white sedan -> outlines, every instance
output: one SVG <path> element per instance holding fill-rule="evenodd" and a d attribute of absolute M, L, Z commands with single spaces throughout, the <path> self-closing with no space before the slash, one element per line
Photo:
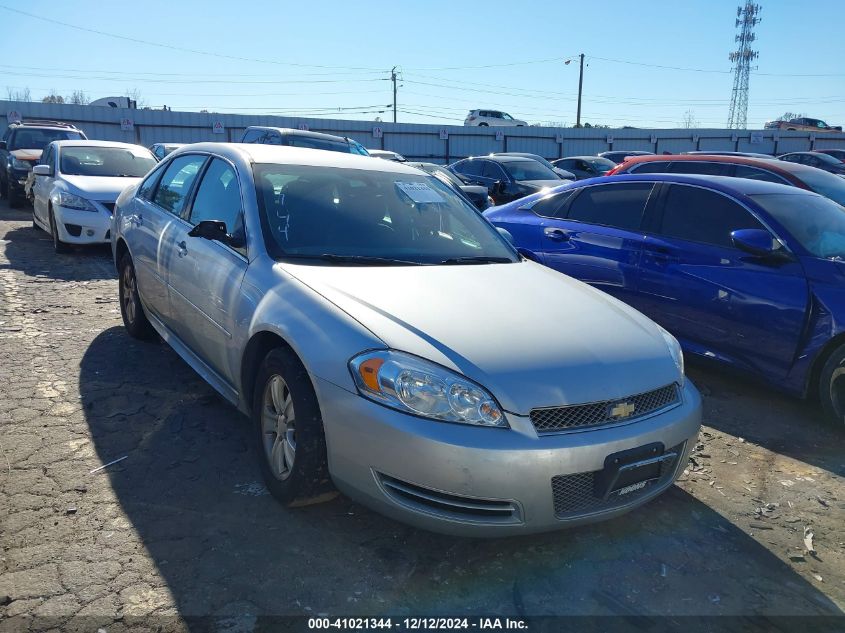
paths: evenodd
<path fill-rule="evenodd" d="M 32 188 L 34 205 L 33 210 L 33 226 L 47 231 L 52 235 L 55 252 L 67 252 L 70 244 L 94 244 L 109 243 L 111 219 L 116 199 L 127 186 L 136 184 L 156 163 L 153 154 L 143 146 L 116 142 L 83 140 L 85 141 L 56 141 L 49 144 L 42 154 L 41 163 L 33 168 L 35 182 Z"/>

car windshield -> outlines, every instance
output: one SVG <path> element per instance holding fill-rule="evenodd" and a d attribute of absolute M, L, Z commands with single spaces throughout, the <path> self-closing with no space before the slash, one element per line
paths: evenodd
<path fill-rule="evenodd" d="M 277 164 L 255 164 L 254 169 L 256 188 L 268 250 L 277 258 L 343 258 L 350 263 L 378 263 L 374 257 L 386 263 L 424 264 L 497 261 L 516 262 L 518 257 L 514 250 L 494 228 L 472 206 L 443 183 L 429 175 L 388 171 Z"/>
<path fill-rule="evenodd" d="M 8 148 L 10 150 L 27 149 L 42 150 L 50 143 L 58 140 L 82 140 L 82 136 L 78 132 L 52 129 L 34 129 L 20 128 L 14 133 Z"/>
<path fill-rule="evenodd" d="M 612 161 L 605 158 L 596 157 L 596 158 L 586 159 L 586 162 L 590 164 L 595 170 L 601 172 L 605 172 L 610 170 L 616 167 L 616 164 Z"/>
<path fill-rule="evenodd" d="M 845 260 L 845 209 L 828 199 L 823 197 L 804 193 L 794 194 L 758 194 L 749 196 L 767 211 L 814 257 Z"/>
<path fill-rule="evenodd" d="M 813 191 L 830 199 L 845 207 L 845 178 L 830 173 L 821 169 L 811 168 L 794 174 L 799 178 Z"/>
<path fill-rule="evenodd" d="M 142 177 L 156 165 L 156 160 L 150 152 L 143 148 L 96 147 L 80 146 L 78 147 L 63 147 L 60 151 L 60 172 L 66 175 L 94 176 L 103 177 Z"/>
<path fill-rule="evenodd" d="M 435 167 L 423 168 L 426 171 L 431 174 L 439 177 L 443 180 L 447 180 L 458 187 L 462 186 L 465 183 L 461 179 L 452 172 L 444 168 L 433 166 Z"/>
<path fill-rule="evenodd" d="M 343 140 L 338 140 L 300 135 L 294 135 L 292 134 L 283 136 L 282 145 L 325 150 L 347 153 L 352 153 L 361 154 L 360 150 L 354 149 L 351 144 Z"/>
<path fill-rule="evenodd" d="M 558 175 L 547 167 L 533 160 L 521 160 L 502 162 L 501 164 L 512 178 L 517 181 L 540 180 L 559 180 Z"/>

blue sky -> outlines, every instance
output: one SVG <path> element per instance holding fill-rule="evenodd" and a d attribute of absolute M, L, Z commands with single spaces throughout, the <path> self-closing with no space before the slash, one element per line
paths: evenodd
<path fill-rule="evenodd" d="M 0 0 L 0 95 L 27 87 L 39 99 L 53 90 L 64 95 L 81 88 L 91 98 L 119 95 L 136 88 L 148 105 L 183 110 L 329 116 L 360 119 L 392 119 L 390 67 L 400 68 L 399 122 L 460 123 L 471 108 L 498 108 L 531 122 L 575 123 L 579 52 L 586 55 L 582 121 L 615 126 L 678 127 L 689 110 L 700 127 L 726 127 L 733 77 L 727 56 L 734 45 L 736 0 L 669 0 L 574 2 L 480 2 L 334 1 L 307 2 L 263 1 L 232 3 L 147 0 L 136 2 L 78 0 L 62 3 L 39 0 L 15 4 Z M 787 111 L 802 112 L 836 125 L 845 123 L 845 43 L 840 30 L 845 11 L 841 0 L 760 0 L 763 8 L 757 30 L 758 70 L 752 74 L 748 116 L 749 127 L 757 127 Z M 9 8 L 90 30 L 82 30 L 16 13 Z M 102 32 L 147 42 L 119 40 Z"/>

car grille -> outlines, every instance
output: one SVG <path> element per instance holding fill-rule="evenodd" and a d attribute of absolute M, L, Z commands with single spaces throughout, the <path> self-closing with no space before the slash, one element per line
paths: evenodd
<path fill-rule="evenodd" d="M 569 519 L 623 507 L 642 499 L 653 496 L 670 485 L 674 481 L 674 477 L 684 453 L 686 441 L 668 450 L 667 453 L 677 453 L 674 458 L 661 463 L 659 477 L 642 488 L 623 495 L 612 494 L 606 499 L 596 494 L 596 477 L 601 471 L 555 476 L 551 481 L 555 514 L 558 519 Z"/>
<path fill-rule="evenodd" d="M 530 411 L 530 419 L 538 434 L 556 433 L 568 430 L 622 423 L 627 423 L 662 410 L 680 405 L 680 394 L 677 384 L 673 384 L 623 399 L 609 400 L 577 405 L 534 409 Z M 612 410 L 618 405 L 627 405 L 624 409 L 630 412 L 627 416 L 613 415 Z"/>

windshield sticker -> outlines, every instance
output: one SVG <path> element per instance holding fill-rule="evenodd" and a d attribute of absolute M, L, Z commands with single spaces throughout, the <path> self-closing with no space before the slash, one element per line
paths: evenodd
<path fill-rule="evenodd" d="M 396 187 L 415 203 L 419 204 L 426 203 L 442 203 L 445 201 L 440 194 L 426 183 L 422 182 L 407 182 L 395 181 Z"/>

